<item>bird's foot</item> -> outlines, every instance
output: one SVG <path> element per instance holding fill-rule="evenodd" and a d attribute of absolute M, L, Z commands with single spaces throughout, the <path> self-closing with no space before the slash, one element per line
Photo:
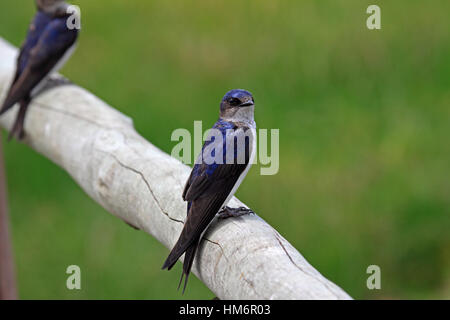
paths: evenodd
<path fill-rule="evenodd" d="M 220 211 L 219 211 L 218 215 L 219 219 L 224 219 L 232 217 L 239 217 L 243 215 L 250 214 L 254 214 L 254 212 L 252 210 L 245 207 L 231 208 L 227 206 Z"/>
<path fill-rule="evenodd" d="M 40 95 L 44 92 L 59 86 L 68 85 L 72 84 L 72 82 L 66 78 L 62 76 L 56 75 L 54 75 L 47 78 L 41 87 L 38 92 L 35 92 L 34 97 Z"/>

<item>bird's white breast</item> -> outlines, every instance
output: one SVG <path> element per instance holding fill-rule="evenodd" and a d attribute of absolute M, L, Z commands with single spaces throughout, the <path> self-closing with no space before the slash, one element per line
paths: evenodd
<path fill-rule="evenodd" d="M 250 130 L 251 130 L 250 143 L 250 152 L 249 162 L 244 170 L 238 179 L 232 190 L 226 200 L 222 206 L 222 207 L 226 206 L 233 196 L 246 176 L 249 170 L 253 163 L 256 153 L 256 125 L 253 121 L 253 125 Z"/>
<path fill-rule="evenodd" d="M 74 52 L 76 48 L 77 42 L 76 42 L 68 49 L 67 49 L 63 56 L 61 58 L 49 73 L 35 86 L 31 93 L 31 96 L 33 96 L 41 90 L 45 85 L 48 78 L 54 73 L 58 72 L 65 64 L 69 59 Z"/>

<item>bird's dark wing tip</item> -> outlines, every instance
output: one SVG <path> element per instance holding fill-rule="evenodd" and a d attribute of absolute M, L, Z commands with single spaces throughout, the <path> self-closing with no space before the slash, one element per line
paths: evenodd
<path fill-rule="evenodd" d="M 172 262 L 169 256 L 164 263 L 162 267 L 162 270 L 167 269 L 167 270 L 171 270 L 172 268 L 175 264 L 178 259 L 173 262 L 173 260 Z"/>
<path fill-rule="evenodd" d="M 9 110 L 13 105 L 11 107 L 11 103 L 8 101 L 7 100 L 9 99 L 6 99 L 0 110 L 0 116 L 1 116 Z"/>

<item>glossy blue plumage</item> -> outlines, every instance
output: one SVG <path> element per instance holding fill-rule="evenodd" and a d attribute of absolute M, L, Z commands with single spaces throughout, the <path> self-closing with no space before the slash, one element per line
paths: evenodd
<path fill-rule="evenodd" d="M 223 160 L 222 164 L 226 162 L 226 155 L 227 149 L 226 145 L 227 139 L 227 135 L 226 137 L 227 130 L 232 130 L 236 129 L 236 125 L 232 122 L 227 121 L 220 118 L 214 125 L 212 129 L 218 130 L 222 133 L 223 151 Z M 212 175 L 219 165 L 219 164 L 215 162 L 211 164 L 196 163 L 193 169 L 193 175 L 196 176 L 201 174 L 205 171 L 208 176 Z M 202 155 L 204 155 L 205 148 L 214 143 L 215 141 L 215 135 L 210 138 L 212 139 L 205 142 L 202 149 Z M 235 143 L 235 148 L 234 157 L 235 161 L 237 158 L 237 146 Z M 213 149 L 212 156 L 215 156 L 214 151 Z"/>
<path fill-rule="evenodd" d="M 39 90 L 47 77 L 53 72 L 57 72 L 62 66 L 73 51 L 74 46 L 78 36 L 78 30 L 67 27 L 67 19 L 71 16 L 63 11 L 56 11 L 51 14 L 39 10 L 34 17 L 29 29 L 25 40 L 20 51 L 17 63 L 15 76 L 7 95 L 0 109 L 0 115 L 6 112 L 13 107 L 16 103 L 20 104 L 19 112 L 9 136 L 10 138 L 16 133 L 21 140 L 24 136 L 24 123 L 26 111 L 31 100 Z"/>
<path fill-rule="evenodd" d="M 219 130 L 222 135 L 222 157 L 223 155 L 222 163 L 212 162 L 214 163 L 207 163 L 204 161 L 195 164 L 192 171 L 192 180 L 201 175 L 205 175 L 210 178 L 214 173 L 219 167 L 219 166 L 227 163 L 226 159 L 227 151 L 227 139 L 231 139 L 227 135 L 227 131 L 234 130 L 238 128 L 237 124 L 220 118 L 214 125 L 211 129 Z M 238 138 L 234 137 L 233 163 L 237 163 L 238 159 L 238 144 L 237 139 Z M 203 146 L 201 155 L 205 157 L 205 148 L 216 142 L 215 141 L 216 136 L 212 136 L 210 140 L 205 141 Z M 247 136 L 245 142 L 245 147 L 241 150 L 246 150 L 248 154 L 250 147 L 250 142 Z M 211 154 L 214 158 L 215 154 L 215 150 L 214 148 Z M 192 202 L 188 202 L 188 212 Z"/>
<path fill-rule="evenodd" d="M 39 40 L 41 36 L 44 32 L 49 23 L 52 21 L 52 17 L 45 13 L 40 11 L 38 11 L 35 16 L 31 24 L 25 41 L 22 48 L 20 59 L 18 65 L 18 71 L 20 75 L 25 68 L 28 60 L 29 60 L 31 50 L 35 47 Z"/>
<path fill-rule="evenodd" d="M 42 11 L 38 11 L 31 22 L 26 38 L 21 50 L 17 67 L 17 72 L 16 76 L 19 77 L 30 63 L 33 57 L 32 52 L 39 44 L 39 54 L 42 56 L 58 51 L 63 45 L 73 43 L 79 30 L 69 30 L 67 27 L 67 16 L 52 16 Z"/>

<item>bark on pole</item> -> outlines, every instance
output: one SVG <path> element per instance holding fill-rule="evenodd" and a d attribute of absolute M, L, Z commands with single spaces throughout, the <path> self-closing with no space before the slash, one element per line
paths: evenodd
<path fill-rule="evenodd" d="M 34 100 L 30 107 L 25 126 L 27 136 L 25 143 L 67 171 L 86 193 L 112 214 L 151 235 L 168 248 L 172 248 L 180 233 L 186 214 L 186 204 L 181 197 L 184 184 L 190 172 L 190 168 L 163 152 L 140 136 L 134 129 L 131 119 L 106 104 L 92 94 L 75 85 L 65 85 L 48 90 Z M 202 281 L 221 299 L 352 299 L 343 290 L 325 278 L 305 260 L 301 254 L 273 228 L 256 214 L 214 222 L 205 236 L 193 267 L 193 273 Z M 0 101 L 3 100 L 14 72 L 17 50 L 0 38 Z M 9 130 L 17 111 L 17 106 L 0 119 L 0 126 Z M 245 205 L 235 198 L 230 203 L 231 207 Z M 175 292 L 178 283 L 172 283 L 173 287 Z M 161 264 L 166 257 L 161 258 Z"/>
<path fill-rule="evenodd" d="M 17 291 L 15 279 L 14 264 L 9 227 L 8 206 L 7 200 L 6 177 L 4 166 L 2 143 L 2 136 L 0 132 L 0 300 L 13 300 L 17 299 Z"/>

